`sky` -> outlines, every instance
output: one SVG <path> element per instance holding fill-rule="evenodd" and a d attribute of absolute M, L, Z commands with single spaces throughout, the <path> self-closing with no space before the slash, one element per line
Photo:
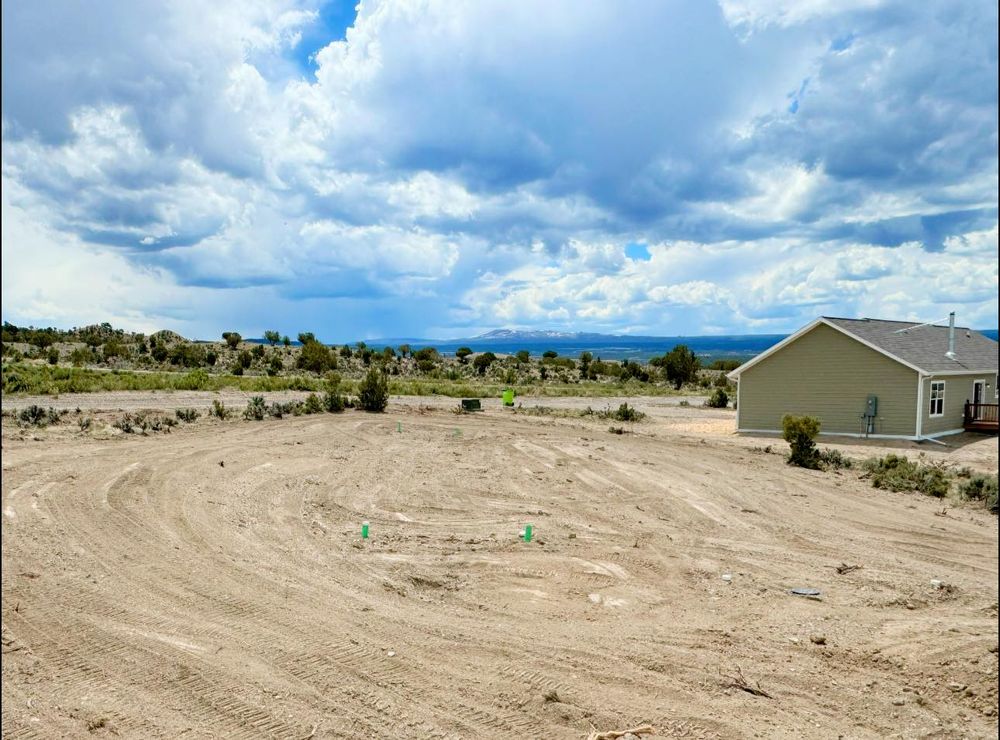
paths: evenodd
<path fill-rule="evenodd" d="M 359 4 L 313 0 L 110 0 L 94 3 L 40 1 L 2 4 L 2 314 L 12 323 L 67 327 L 105 321 L 140 332 L 168 328 L 190 337 L 308 331 L 329 342 L 384 337 L 467 337 L 501 327 L 654 335 L 791 332 L 819 315 L 934 321 L 955 310 L 960 325 L 996 328 L 998 305 L 998 138 L 997 5 L 992 0 L 719 0 L 718 4 L 677 0 L 364 0 Z"/>

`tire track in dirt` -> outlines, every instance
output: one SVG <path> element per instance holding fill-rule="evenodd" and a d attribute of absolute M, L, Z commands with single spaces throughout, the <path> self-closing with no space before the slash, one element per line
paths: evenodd
<path fill-rule="evenodd" d="M 578 737 L 591 729 L 655 722 L 675 736 L 883 734 L 890 712 L 910 735 L 932 725 L 987 736 L 996 723 L 984 713 L 992 697 L 988 642 L 996 640 L 995 614 L 981 611 L 996 599 L 996 521 L 979 515 L 937 519 L 930 501 L 872 494 L 863 482 L 788 470 L 776 455 L 748 459 L 747 451 L 643 434 L 616 438 L 583 423 L 551 423 L 497 414 L 455 416 L 444 411 L 368 417 L 355 414 L 185 427 L 168 436 L 97 443 L 71 441 L 40 445 L 5 440 L 4 506 L 18 515 L 3 517 L 3 616 L 5 631 L 26 647 L 4 656 L 4 736 L 85 734 L 87 718 L 101 713 L 122 736 L 306 737 L 315 727 L 317 737 Z M 940 663 L 950 655 L 976 660 L 960 678 L 981 693 L 976 697 L 935 696 L 931 707 L 891 705 L 906 680 L 894 664 L 871 662 L 877 649 L 905 656 L 909 680 L 952 681 Z M 736 662 L 782 699 L 769 703 L 723 689 L 718 678 Z M 949 602 L 917 593 L 930 567 L 961 587 Z M 790 582 L 822 584 L 825 602 L 796 601 L 784 590 Z M 936 614 L 958 623 L 963 631 L 930 636 Z M 844 559 L 865 569 L 838 577 L 831 566 Z M 530 520 L 535 526 L 535 542 L 519 542 L 516 531 Z M 363 518 L 371 519 L 373 538 L 362 543 L 357 527 Z M 808 642 L 814 630 L 828 632 L 827 649 Z M 738 575 L 728 586 L 718 578 L 723 567 Z"/>

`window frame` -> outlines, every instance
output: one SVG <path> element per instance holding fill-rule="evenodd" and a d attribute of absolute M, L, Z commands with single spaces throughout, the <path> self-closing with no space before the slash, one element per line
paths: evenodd
<path fill-rule="evenodd" d="M 929 418 L 938 418 L 944 416 L 944 405 L 946 385 L 946 381 L 942 380 L 933 380 L 930 382 L 929 397 L 929 403 L 928 414 Z M 935 413 L 935 403 L 938 409 Z"/>

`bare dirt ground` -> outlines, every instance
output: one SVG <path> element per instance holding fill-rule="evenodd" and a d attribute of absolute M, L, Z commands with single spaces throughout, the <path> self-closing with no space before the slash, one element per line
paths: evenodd
<path fill-rule="evenodd" d="M 202 420 L 148 437 L 119 436 L 100 423 L 84 434 L 68 423 L 25 433 L 5 423 L 3 441 L 3 737 L 487 737 L 580 738 L 590 732 L 650 723 L 661 737 L 997 737 L 998 520 L 980 507 L 874 490 L 854 473 L 800 471 L 757 448 L 783 442 L 732 436 L 732 413 L 670 406 L 677 399 L 635 399 L 651 418 L 623 436 L 608 433 L 608 422 L 514 415 L 489 402 L 483 414 L 452 415 L 455 399 L 396 399 L 385 416 L 349 412 L 254 422 Z M 918 448 L 943 460 L 996 470 L 996 438 L 958 440 L 952 448 Z M 603 408 L 595 399 L 537 399 L 541 405 Z M 738 671 L 770 696 L 755 696 L 731 684 Z M 166 404 L 128 398 L 110 408 L 172 408 Z M 529 521 L 536 529 L 533 543 L 519 541 L 518 532 Z M 795 587 L 817 588 L 815 600 L 789 594 Z M 839 445 L 863 457 L 883 447 Z M 371 522 L 371 540 L 360 540 L 361 520 Z"/>

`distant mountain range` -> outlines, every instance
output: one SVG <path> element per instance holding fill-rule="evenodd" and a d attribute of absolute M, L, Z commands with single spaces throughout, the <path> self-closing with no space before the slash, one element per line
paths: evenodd
<path fill-rule="evenodd" d="M 469 341 L 488 341 L 493 340 L 518 341 L 548 339 L 580 339 L 585 338 L 590 339 L 611 338 L 617 335 L 603 335 L 598 333 L 568 332 L 549 330 L 519 330 L 506 328 L 493 330 L 486 333 L 470 339 Z"/>
<path fill-rule="evenodd" d="M 501 328 L 474 337 L 443 340 L 412 338 L 391 338 L 367 340 L 368 346 L 377 349 L 387 346 L 397 347 L 401 344 L 408 344 L 415 349 L 423 347 L 435 347 L 443 354 L 453 354 L 459 347 L 468 346 L 476 352 L 487 351 L 508 354 L 525 349 L 535 357 L 550 349 L 564 356 L 575 356 L 584 350 L 604 359 L 632 359 L 640 361 L 663 354 L 678 344 L 685 344 L 702 357 L 708 359 L 732 358 L 747 359 L 767 349 L 789 335 L 783 334 L 689 336 L 655 336 L 617 335 L 583 332 L 570 332 L 551 330 L 525 330 Z M 997 330 L 984 330 L 983 335 L 997 339 Z"/>
<path fill-rule="evenodd" d="M 426 347 L 433 347 L 443 354 L 452 355 L 460 347 L 469 347 L 475 352 L 491 351 L 498 354 L 511 354 L 524 350 L 537 357 L 550 350 L 562 356 L 575 357 L 585 351 L 605 360 L 625 360 L 647 361 L 653 357 L 663 355 L 678 344 L 685 344 L 704 360 L 729 359 L 745 360 L 767 349 L 789 335 L 783 334 L 685 336 L 650 336 L 605 334 L 589 332 L 570 332 L 544 329 L 528 330 L 501 328 L 474 337 L 453 339 L 405 338 L 401 337 L 365 340 L 369 347 L 379 350 L 386 346 L 398 347 L 408 343 L 414 350 Z M 997 330 L 980 330 L 984 335 L 996 340 L 998 336 Z M 262 339 L 250 339 L 247 341 L 264 343 Z"/>

